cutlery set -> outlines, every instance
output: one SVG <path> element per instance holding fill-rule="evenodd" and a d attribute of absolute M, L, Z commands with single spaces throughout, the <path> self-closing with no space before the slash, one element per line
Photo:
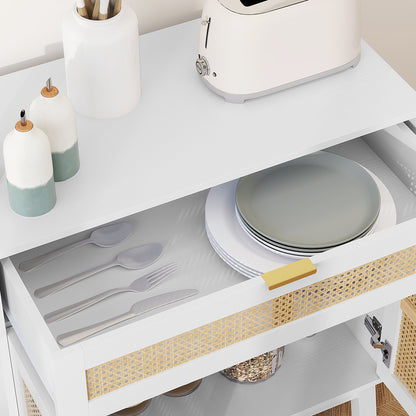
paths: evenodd
<path fill-rule="evenodd" d="M 144 269 L 157 261 L 161 256 L 163 249 L 162 245 L 158 243 L 149 243 L 124 250 L 119 253 L 116 258 L 85 271 L 35 290 L 34 296 L 40 299 L 54 294 L 91 276 L 113 267 L 120 267 L 132 270 Z M 128 292 L 145 292 L 151 290 L 161 283 L 178 269 L 177 264 L 172 262 L 158 268 L 134 280 L 130 285 L 107 290 L 88 298 L 48 313 L 44 316 L 45 322 L 50 323 L 67 318 L 100 302 L 117 294 Z M 155 309 L 197 294 L 197 289 L 186 289 L 161 294 L 136 302 L 129 311 L 121 315 L 58 336 L 57 340 L 60 345 L 66 346 L 83 339 L 116 324 Z M 76 248 L 89 244 L 94 244 L 99 247 L 111 247 L 118 244 L 127 238 L 132 233 L 132 224 L 124 222 L 98 228 L 87 238 L 34 258 L 19 263 L 19 269 L 25 273 L 38 268 L 64 254 Z"/>

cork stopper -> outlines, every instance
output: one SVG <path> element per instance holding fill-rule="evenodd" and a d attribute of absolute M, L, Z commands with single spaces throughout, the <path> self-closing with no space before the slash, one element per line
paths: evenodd
<path fill-rule="evenodd" d="M 33 127 L 33 123 L 29 120 L 26 120 L 26 116 L 25 111 L 23 108 L 20 113 L 20 121 L 17 122 L 15 126 L 16 130 L 20 132 L 26 132 L 30 131 Z"/>
<path fill-rule="evenodd" d="M 52 81 L 50 77 L 46 82 L 46 86 L 41 90 L 42 97 L 43 96 L 47 98 L 52 98 L 58 95 L 59 91 L 55 86 L 52 86 Z"/>

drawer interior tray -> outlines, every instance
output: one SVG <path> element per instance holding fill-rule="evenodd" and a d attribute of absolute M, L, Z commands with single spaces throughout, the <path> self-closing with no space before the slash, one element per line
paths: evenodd
<path fill-rule="evenodd" d="M 126 240 L 112 248 L 101 248 L 90 244 L 66 254 L 36 270 L 28 272 L 18 272 L 42 315 L 62 307 L 90 297 L 107 290 L 128 285 L 139 277 L 173 262 L 178 265 L 178 270 L 169 276 L 161 283 L 150 291 L 136 293 L 132 292 L 115 295 L 70 317 L 49 324 L 49 328 L 54 336 L 127 312 L 135 302 L 156 295 L 181 289 L 198 289 L 200 297 L 246 280 L 242 276 L 225 266 L 212 249 L 205 235 L 204 222 L 204 204 L 207 192 L 202 192 L 123 219 L 133 225 L 133 232 Z M 114 259 L 120 251 L 149 243 L 162 243 L 163 249 L 161 257 L 151 265 L 141 270 L 130 270 L 120 267 L 114 267 L 99 273 L 54 294 L 38 299 L 33 295 L 36 289 L 78 273 Z M 83 233 L 11 258 L 16 268 L 23 259 L 31 258 L 51 249 L 88 236 L 90 232 Z M 134 319 L 142 319 L 197 297 L 195 296 L 154 310 Z"/>
<path fill-rule="evenodd" d="M 163 265 L 173 262 L 178 264 L 179 270 L 169 277 L 161 284 L 149 292 L 119 294 L 66 319 L 49 324 L 50 331 L 55 336 L 125 312 L 136 301 L 154 295 L 178 289 L 193 288 L 198 289 L 200 297 L 243 282 L 247 279 L 223 263 L 213 250 L 206 236 L 204 221 L 204 205 L 208 191 L 204 191 L 128 217 L 123 220 L 133 224 L 133 234 L 120 244 L 111 248 L 100 248 L 90 244 L 70 252 L 36 270 L 28 272 L 20 272 L 18 266 L 22 261 L 87 237 L 90 232 L 84 232 L 14 256 L 12 260 L 23 282 L 42 315 L 112 288 L 126 286 L 138 277 Z M 358 139 L 327 149 L 330 151 L 357 161 L 375 174 L 387 186 L 395 202 L 398 224 L 416 217 L 416 195 L 392 171 L 387 165 L 371 148 L 368 143 L 376 141 L 379 148 L 382 141 L 380 134 L 387 134 L 383 131 L 372 135 L 368 140 Z M 144 270 L 136 271 L 117 267 L 109 269 L 43 299 L 37 299 L 33 294 L 36 289 L 113 259 L 123 249 L 151 242 L 160 242 L 164 248 L 161 258 L 155 263 Z M 133 319 L 139 320 L 175 306 L 169 305 Z M 389 137 L 390 142 L 395 139 Z"/>

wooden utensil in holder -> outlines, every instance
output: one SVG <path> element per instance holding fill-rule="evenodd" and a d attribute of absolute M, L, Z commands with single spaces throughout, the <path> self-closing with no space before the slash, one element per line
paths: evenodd
<path fill-rule="evenodd" d="M 89 19 L 89 14 L 86 6 L 84 0 L 76 0 L 77 10 L 79 15 L 84 18 Z"/>
<path fill-rule="evenodd" d="M 78 14 L 82 17 L 86 19 L 95 20 L 106 20 L 111 18 L 115 16 L 120 13 L 121 7 L 121 0 L 95 0 L 94 5 L 91 0 L 76 0 L 76 5 Z"/>

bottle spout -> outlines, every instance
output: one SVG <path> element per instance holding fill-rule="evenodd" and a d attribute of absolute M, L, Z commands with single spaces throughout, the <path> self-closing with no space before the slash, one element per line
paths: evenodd
<path fill-rule="evenodd" d="M 16 123 L 15 127 L 17 131 L 22 132 L 26 132 L 30 131 L 33 127 L 33 123 L 29 120 L 26 119 L 26 114 L 25 109 L 22 109 L 20 113 L 20 120 Z"/>
<path fill-rule="evenodd" d="M 46 86 L 42 88 L 41 95 L 47 98 L 52 98 L 58 95 L 59 91 L 56 87 L 52 85 L 52 81 L 51 77 L 49 77 L 46 82 Z"/>
<path fill-rule="evenodd" d="M 22 126 L 26 126 L 27 125 L 26 114 L 24 109 L 22 109 L 20 113 L 20 117 L 21 119 L 20 121 Z"/>

